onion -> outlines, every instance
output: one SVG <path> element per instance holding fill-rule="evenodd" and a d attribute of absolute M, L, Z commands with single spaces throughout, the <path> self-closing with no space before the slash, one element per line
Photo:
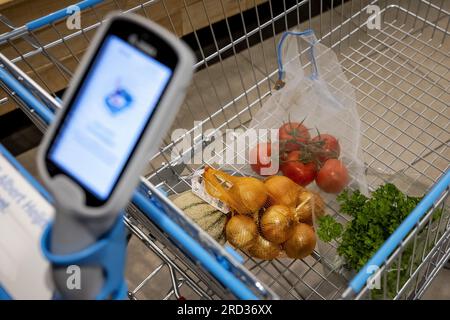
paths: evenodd
<path fill-rule="evenodd" d="M 270 205 L 280 204 L 290 207 L 296 207 L 298 200 L 298 195 L 304 188 L 297 184 L 289 178 L 285 176 L 273 176 L 267 179 L 266 179 L 264 183 L 266 187 L 267 191 L 269 195 Z"/>
<path fill-rule="evenodd" d="M 247 216 L 241 215 L 234 215 L 228 222 L 225 229 L 226 237 L 229 242 L 234 246 L 241 249 L 245 249 L 249 247 L 253 244 L 256 239 L 258 235 L 258 229 L 256 224 L 253 219 Z"/>
<path fill-rule="evenodd" d="M 298 197 L 299 203 L 295 209 L 295 220 L 299 222 L 307 223 L 308 224 L 313 225 L 313 217 L 317 218 L 323 216 L 325 213 L 325 205 L 322 198 L 319 194 L 305 189 L 299 193 Z"/>
<path fill-rule="evenodd" d="M 280 244 L 286 241 L 292 234 L 293 228 L 295 221 L 295 217 L 293 211 L 289 207 L 282 205 L 275 205 L 268 208 L 262 215 L 260 219 L 260 225 L 262 236 L 266 239 L 276 244 Z"/>
<path fill-rule="evenodd" d="M 237 211 L 241 214 L 252 214 L 256 212 L 264 206 L 267 200 L 267 191 L 264 183 L 257 179 L 252 177 L 240 177 L 232 186 L 229 191 L 231 195 L 236 201 L 238 205 Z"/>
<path fill-rule="evenodd" d="M 210 195 L 221 200 L 227 204 L 235 211 L 240 214 L 246 214 L 250 215 L 258 211 L 266 204 L 268 195 L 266 188 L 263 182 L 253 177 L 236 177 L 229 175 L 224 172 L 207 167 L 206 167 L 204 172 L 205 188 Z M 224 186 L 223 183 L 231 185 L 229 188 Z"/>
<path fill-rule="evenodd" d="M 282 245 L 288 257 L 295 259 L 301 259 L 306 257 L 312 253 L 315 247 L 316 243 L 316 237 L 313 229 L 309 224 L 300 223 L 295 226 L 292 236 Z"/>
<path fill-rule="evenodd" d="M 272 260 L 276 258 L 280 255 L 282 251 L 280 245 L 278 245 L 265 239 L 261 236 L 258 236 L 256 240 L 252 246 L 248 249 L 248 253 L 253 257 L 260 259 L 267 260 Z"/>

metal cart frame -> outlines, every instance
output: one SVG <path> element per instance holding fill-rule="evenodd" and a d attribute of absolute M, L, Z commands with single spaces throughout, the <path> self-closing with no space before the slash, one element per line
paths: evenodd
<path fill-rule="evenodd" d="M 184 128 L 183 118 L 202 121 L 187 129 L 190 135 L 201 126 L 215 129 L 208 135 L 195 136 L 193 149 L 174 158 L 179 140 L 165 139 L 159 153 L 150 159 L 149 168 L 130 204 L 125 222 L 131 231 L 162 260 L 162 265 L 150 273 L 138 287 L 130 292 L 130 298 L 138 298 L 138 290 L 166 265 L 170 274 L 172 289 L 167 296 L 182 297 L 179 287 L 185 283 L 200 298 L 326 299 L 347 298 L 370 298 L 373 280 L 380 279 L 381 297 L 387 299 L 419 299 L 437 273 L 450 257 L 450 213 L 447 207 L 450 181 L 449 160 L 450 78 L 449 65 L 450 6 L 443 0 L 396 1 L 388 0 L 313 1 L 309 0 L 255 1 L 249 7 L 236 0 L 233 16 L 227 16 L 227 5 L 232 2 L 216 1 L 222 17 L 220 21 L 214 20 L 210 13 L 212 0 L 200 0 L 195 10 L 183 0 L 179 9 L 194 39 L 193 44 L 198 53 L 197 73 L 184 105 L 174 124 L 174 128 Z M 272 261 L 260 261 L 242 254 L 243 259 L 232 249 L 218 244 L 171 203 L 167 196 L 190 188 L 190 176 L 199 167 L 185 164 L 181 161 L 195 152 L 197 146 L 207 144 L 216 131 L 225 128 L 244 128 L 272 90 L 277 71 L 274 53 L 279 32 L 293 27 L 313 29 L 320 41 L 336 52 L 343 68 L 356 90 L 358 107 L 364 127 L 363 144 L 371 187 L 400 177 L 406 184 L 430 187 L 424 199 L 358 274 L 345 275 L 327 265 L 322 252 L 316 251 L 312 256 L 302 260 L 279 259 Z M 0 19 L 10 30 L 0 36 L 0 83 L 6 95 L 1 101 L 5 104 L 13 100 L 43 132 L 61 103 L 51 83 L 36 66 L 43 61 L 60 83 L 67 84 L 76 65 L 93 32 L 106 12 L 114 9 L 135 12 L 151 17 L 156 7 L 166 16 L 160 22 L 180 36 L 174 22 L 175 16 L 167 0 L 153 1 L 138 1 L 132 6 L 126 1 L 81 1 L 78 7 L 90 17 L 80 30 L 67 30 L 64 20 L 68 14 L 66 8 L 18 27 L 4 17 Z M 381 28 L 369 30 L 367 22 L 381 17 Z M 207 23 L 201 30 L 195 26 L 200 14 Z M 402 256 L 410 258 L 407 273 L 403 272 Z M 217 24 L 221 21 L 227 33 L 219 37 Z M 205 32 L 211 41 L 209 47 L 202 44 Z M 335 204 L 329 204 L 329 211 L 339 216 Z M 227 71 L 232 68 L 237 78 L 232 78 Z M 84 45 L 79 44 L 76 39 L 83 39 Z M 379 16 L 370 15 L 377 9 Z M 436 220 L 435 213 L 443 210 Z M 206 97 L 202 90 L 208 90 Z"/>

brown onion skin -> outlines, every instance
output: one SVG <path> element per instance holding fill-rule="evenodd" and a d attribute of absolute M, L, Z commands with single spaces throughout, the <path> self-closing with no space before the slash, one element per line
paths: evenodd
<path fill-rule="evenodd" d="M 266 239 L 274 243 L 279 244 L 284 242 L 292 235 L 293 229 L 295 222 L 295 216 L 293 211 L 289 207 L 282 205 L 275 205 L 268 208 L 262 215 L 259 223 L 262 235 Z"/>
<path fill-rule="evenodd" d="M 210 195 L 226 203 L 236 212 L 240 214 L 252 215 L 266 205 L 268 196 L 267 190 L 263 182 L 253 177 L 239 177 L 230 175 L 224 172 L 207 166 L 203 175 L 205 182 L 205 189 Z"/>
<path fill-rule="evenodd" d="M 255 178 L 249 177 L 238 177 L 233 185 L 229 190 L 231 196 L 238 204 L 238 208 L 235 209 L 241 214 L 245 214 L 250 215 L 256 212 L 260 209 L 266 204 L 268 195 L 267 190 L 263 182 Z"/>
<path fill-rule="evenodd" d="M 272 176 L 265 180 L 264 184 L 265 184 L 267 191 L 269 195 L 269 201 L 270 205 L 275 205 L 279 204 L 281 205 L 285 205 L 289 207 L 296 207 L 298 200 L 298 195 L 304 188 L 297 184 L 286 176 Z"/>
<path fill-rule="evenodd" d="M 253 245 L 258 235 L 258 228 L 256 224 L 253 219 L 247 216 L 241 215 L 236 215 L 231 217 L 226 226 L 225 229 L 226 238 L 228 242 L 237 248 L 242 249 L 248 248 Z"/>
<path fill-rule="evenodd" d="M 316 238 L 314 230 L 310 225 L 304 223 L 300 223 L 295 226 L 292 236 L 283 244 L 284 250 L 289 258 L 298 259 L 302 259 L 310 255 L 313 251 L 316 245 Z"/>
<path fill-rule="evenodd" d="M 264 260 L 271 260 L 275 259 L 280 256 L 282 250 L 280 245 L 276 244 L 265 239 L 261 236 L 258 236 L 254 244 L 248 249 L 248 253 L 253 257 Z"/>
<path fill-rule="evenodd" d="M 313 225 L 313 215 L 317 219 L 325 214 L 325 206 L 324 202 L 322 198 L 318 193 L 307 190 L 301 191 L 298 196 L 299 204 L 295 210 L 295 218 L 297 222 L 308 223 L 306 224 Z"/>

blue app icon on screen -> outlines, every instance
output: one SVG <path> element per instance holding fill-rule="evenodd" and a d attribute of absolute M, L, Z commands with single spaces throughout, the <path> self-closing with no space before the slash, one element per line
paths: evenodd
<path fill-rule="evenodd" d="M 106 104 L 112 113 L 118 113 L 126 109 L 132 105 L 133 99 L 131 95 L 123 88 L 118 87 L 115 91 L 108 95 L 105 99 Z"/>

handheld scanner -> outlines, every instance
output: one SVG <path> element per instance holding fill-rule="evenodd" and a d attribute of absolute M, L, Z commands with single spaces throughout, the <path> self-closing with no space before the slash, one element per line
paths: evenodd
<path fill-rule="evenodd" d="M 92 43 L 63 98 L 63 105 L 45 136 L 38 155 L 38 167 L 44 182 L 57 201 L 64 209 L 88 216 L 99 216 L 118 211 L 125 206 L 139 181 L 139 177 L 150 156 L 156 152 L 164 135 L 169 128 L 181 104 L 193 73 L 194 56 L 189 48 L 175 36 L 156 24 L 139 16 L 114 14 L 107 19 L 96 35 Z"/>

